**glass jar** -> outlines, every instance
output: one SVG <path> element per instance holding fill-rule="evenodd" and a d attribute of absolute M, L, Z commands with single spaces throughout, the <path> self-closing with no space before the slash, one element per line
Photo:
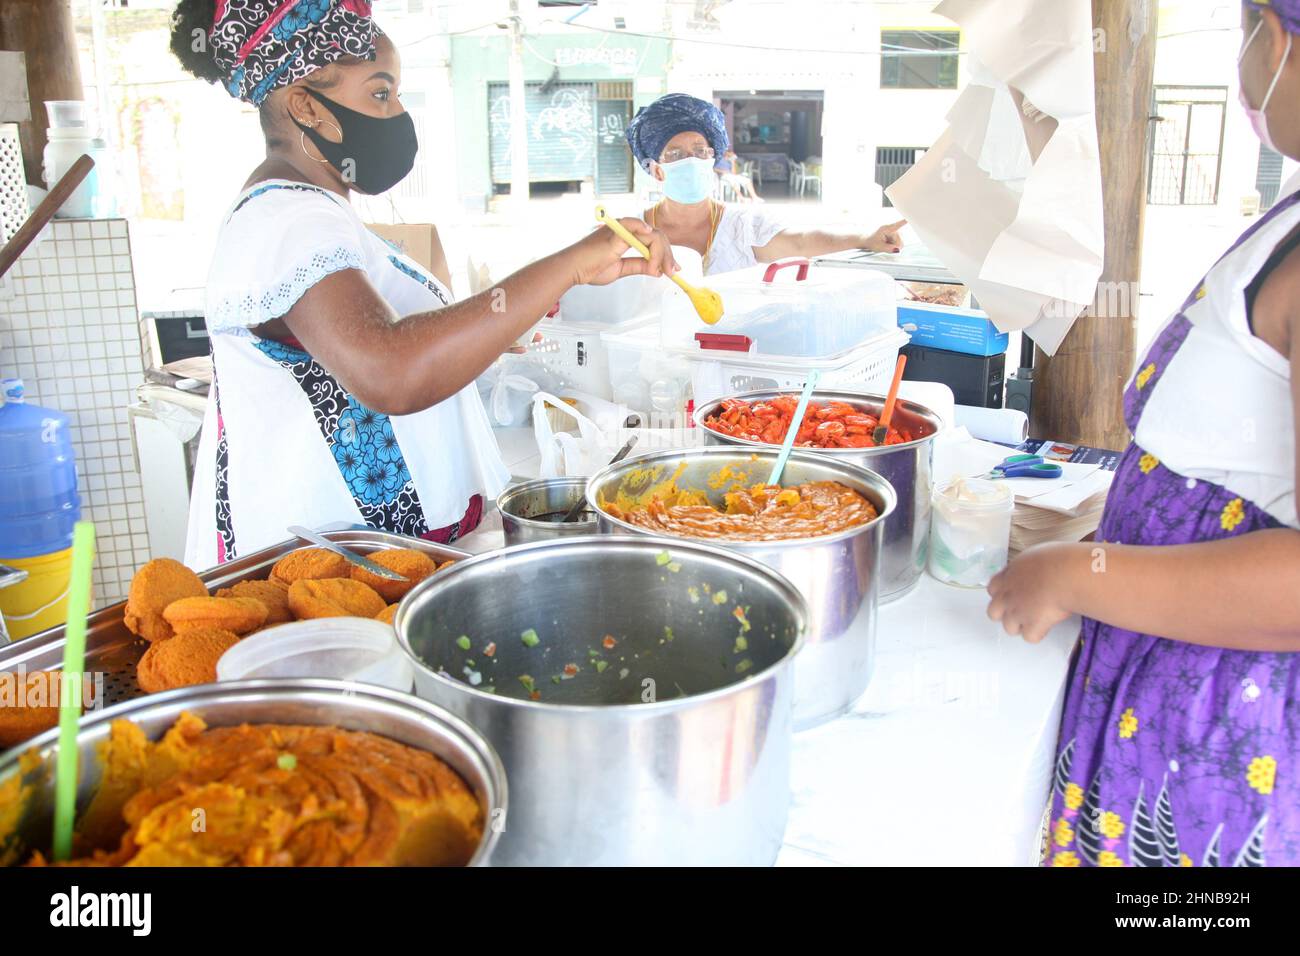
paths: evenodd
<path fill-rule="evenodd" d="M 1015 503 L 1012 489 L 1003 481 L 983 479 L 958 478 L 934 489 L 932 496 L 933 511 L 929 555 L 929 571 L 938 581 L 960 587 L 982 588 L 1007 565 L 1012 517 Z"/>

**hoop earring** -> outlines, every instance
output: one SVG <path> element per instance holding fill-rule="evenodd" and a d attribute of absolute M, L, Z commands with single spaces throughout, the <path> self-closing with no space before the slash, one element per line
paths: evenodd
<path fill-rule="evenodd" d="M 305 139 L 305 129 L 300 132 L 300 147 L 306 156 L 311 160 L 320 164 L 328 164 L 329 160 L 324 158 L 318 159 L 311 156 L 307 149 Z M 330 126 L 334 127 L 338 133 L 341 141 L 343 134 L 341 128 L 336 124 L 329 121 L 324 121 L 318 120 L 310 127 L 314 129 L 323 122 Z"/>

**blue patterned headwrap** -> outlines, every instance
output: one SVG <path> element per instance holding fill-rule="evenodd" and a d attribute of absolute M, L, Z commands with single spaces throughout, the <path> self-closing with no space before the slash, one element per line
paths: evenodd
<path fill-rule="evenodd" d="M 667 143 L 677 134 L 688 131 L 698 132 L 705 137 L 719 157 L 729 148 L 725 117 L 721 110 L 710 102 L 685 94 L 667 94 L 640 110 L 627 127 L 625 135 L 634 157 L 642 168 L 649 171 L 651 161 L 657 161 Z"/>

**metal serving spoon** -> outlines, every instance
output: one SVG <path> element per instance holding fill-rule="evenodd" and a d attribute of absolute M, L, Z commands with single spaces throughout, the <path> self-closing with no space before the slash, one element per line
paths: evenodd
<path fill-rule="evenodd" d="M 379 577 L 389 580 L 407 582 L 409 579 L 362 556 L 304 527 L 295 525 L 286 528 L 289 533 L 320 547 L 338 554 L 351 563 Z"/>

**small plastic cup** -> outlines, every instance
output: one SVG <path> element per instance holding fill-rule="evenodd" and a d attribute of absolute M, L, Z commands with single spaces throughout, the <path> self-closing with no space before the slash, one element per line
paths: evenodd
<path fill-rule="evenodd" d="M 286 678 L 334 678 L 374 684 L 405 692 L 412 690 L 414 676 L 412 666 L 396 639 L 394 628 L 384 622 L 358 617 L 337 617 L 299 621 L 268 628 L 245 638 L 222 655 L 217 664 L 217 681 Z"/>
<path fill-rule="evenodd" d="M 84 128 L 87 124 L 87 102 L 83 100 L 54 100 L 45 102 L 49 129 Z"/>
<path fill-rule="evenodd" d="M 966 588 L 985 588 L 994 576 L 1007 565 L 1011 524 L 1015 504 L 1013 490 L 1003 481 L 958 478 L 934 489 L 932 496 L 932 520 L 928 567 L 931 575 L 943 583 Z"/>

